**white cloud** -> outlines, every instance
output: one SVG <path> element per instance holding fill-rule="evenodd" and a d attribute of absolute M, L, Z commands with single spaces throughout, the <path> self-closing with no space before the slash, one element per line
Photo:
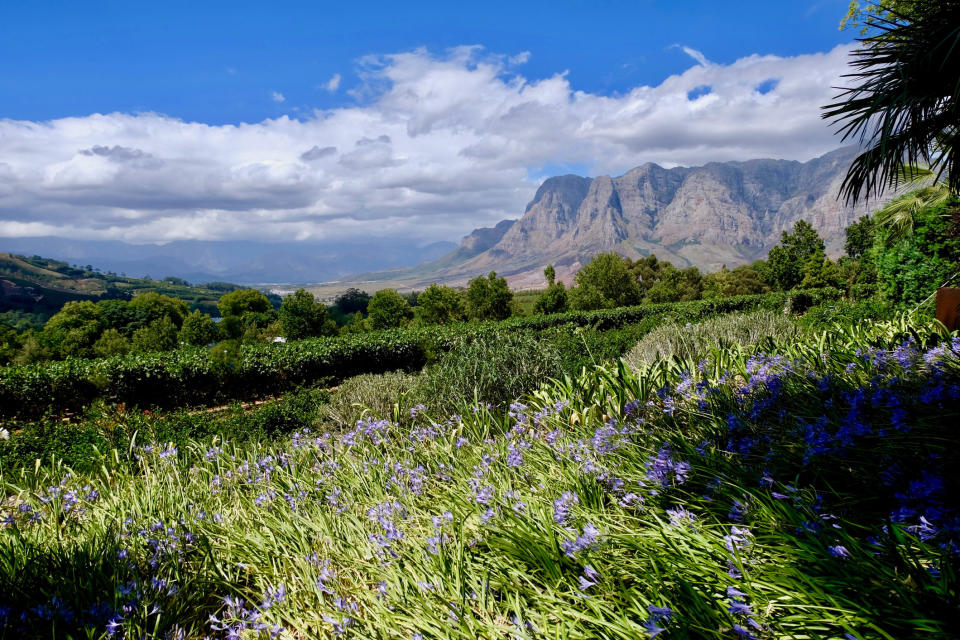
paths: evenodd
<path fill-rule="evenodd" d="M 684 53 L 692 58 L 700 65 L 706 67 L 711 64 L 704 54 L 698 50 L 694 49 L 690 47 L 681 45 L 680 47 Z"/>
<path fill-rule="evenodd" d="M 272 91 L 270 95 L 272 100 L 277 103 L 281 103 L 285 101 L 285 96 L 281 93 L 277 91 Z"/>
<path fill-rule="evenodd" d="M 332 76 L 328 81 L 320 86 L 324 89 L 330 92 L 336 92 L 340 86 L 341 80 L 341 75 L 338 73 Z"/>
<path fill-rule="evenodd" d="M 547 167 L 586 166 L 592 175 L 623 172 L 650 160 L 667 166 L 766 157 L 806 160 L 841 144 L 820 117 L 820 106 L 830 100 L 848 61 L 849 46 L 826 53 L 785 58 L 753 55 L 728 64 L 699 64 L 654 86 L 638 86 L 621 95 L 599 95 L 575 89 L 564 73 L 540 79 L 526 79 L 512 68 L 526 57 L 489 55 L 477 47 L 460 47 L 440 57 L 422 50 L 365 58 L 360 68 L 359 105 L 313 112 L 301 121 L 284 117 L 248 124 L 213 126 L 152 113 L 100 114 L 41 122 L 0 120 L 0 236 L 44 235 L 151 242 L 181 239 L 311 239 L 380 236 L 426 240 L 453 239 L 473 228 L 520 215 Z M 690 101 L 687 92 L 704 85 L 712 88 L 708 98 Z M 773 77 L 779 82 L 764 94 L 756 88 Z"/>

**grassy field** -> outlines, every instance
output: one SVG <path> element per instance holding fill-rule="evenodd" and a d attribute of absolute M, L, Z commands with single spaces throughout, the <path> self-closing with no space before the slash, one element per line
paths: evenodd
<path fill-rule="evenodd" d="M 701 361 L 669 359 L 601 366 L 533 384 L 510 405 L 474 401 L 449 412 L 439 386 L 420 384 L 426 375 L 365 376 L 327 394 L 307 393 L 248 412 L 233 410 L 234 429 L 215 428 L 165 443 L 162 428 L 128 439 L 125 447 L 100 451 L 86 471 L 74 471 L 53 460 L 4 471 L 0 571 L 2 637 L 143 638 L 353 637 L 358 638 L 945 638 L 958 636 L 958 536 L 955 426 L 960 420 L 960 339 L 940 335 L 928 320 L 900 319 L 803 332 L 800 338 L 715 347 Z M 466 371 L 489 352 L 467 350 L 453 355 Z M 183 426 L 225 419 L 195 414 L 177 418 Z M 495 365 L 510 375 L 510 358 Z"/>

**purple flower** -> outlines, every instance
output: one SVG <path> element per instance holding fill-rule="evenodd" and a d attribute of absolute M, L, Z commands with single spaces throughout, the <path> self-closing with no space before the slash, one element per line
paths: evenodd
<path fill-rule="evenodd" d="M 844 558 L 850 558 L 850 553 L 844 546 L 840 545 L 835 545 L 833 546 L 829 546 L 828 549 L 831 555 L 835 557 Z"/>
<path fill-rule="evenodd" d="M 599 535 L 599 530 L 590 523 L 587 523 L 583 530 L 583 534 L 572 540 L 567 539 L 562 542 L 561 546 L 568 557 L 574 557 L 576 553 L 580 552 L 593 547 L 597 542 Z"/>
<path fill-rule="evenodd" d="M 560 497 L 554 501 L 554 520 L 559 525 L 564 525 L 569 517 L 571 508 L 574 504 L 579 504 L 579 499 L 577 495 L 570 491 L 565 491 Z"/>

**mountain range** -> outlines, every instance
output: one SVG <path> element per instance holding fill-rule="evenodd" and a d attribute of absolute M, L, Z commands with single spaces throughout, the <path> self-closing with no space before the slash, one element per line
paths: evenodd
<path fill-rule="evenodd" d="M 665 168 L 648 162 L 619 176 L 580 177 L 572 174 L 545 179 L 520 219 L 502 221 L 494 227 L 477 229 L 463 238 L 458 248 L 440 258 L 411 268 L 361 275 L 357 280 L 391 280 L 418 287 L 434 281 L 456 284 L 493 270 L 506 277 L 514 288 L 543 286 L 542 269 L 548 264 L 554 264 L 559 278 L 569 282 L 576 271 L 595 254 L 611 250 L 635 259 L 653 254 L 680 267 L 695 266 L 707 272 L 743 264 L 762 258 L 799 219 L 809 221 L 826 240 L 828 254 L 835 257 L 842 252 L 846 227 L 868 211 L 868 205 L 848 206 L 838 196 L 840 184 L 858 150 L 847 146 L 806 162 L 769 159 L 710 163 L 702 166 Z"/>

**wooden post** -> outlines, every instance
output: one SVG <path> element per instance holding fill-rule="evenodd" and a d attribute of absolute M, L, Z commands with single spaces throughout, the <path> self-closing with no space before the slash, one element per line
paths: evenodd
<path fill-rule="evenodd" d="M 949 331 L 960 329 L 960 288 L 953 287 L 951 288 L 939 288 L 936 292 L 936 318 L 946 326 Z"/>

